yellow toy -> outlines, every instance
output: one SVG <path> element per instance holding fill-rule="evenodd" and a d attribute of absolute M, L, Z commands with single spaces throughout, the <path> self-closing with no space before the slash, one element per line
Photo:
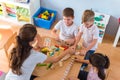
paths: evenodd
<path fill-rule="evenodd" d="M 49 48 L 44 48 L 40 51 L 47 54 L 47 52 L 50 52 Z"/>
<path fill-rule="evenodd" d="M 52 18 L 54 15 L 54 13 L 52 13 L 51 16 Z"/>
<path fill-rule="evenodd" d="M 19 16 L 18 19 L 20 21 L 24 21 L 29 22 L 30 20 L 30 18 L 28 17 L 23 16 Z"/>
<path fill-rule="evenodd" d="M 48 20 L 48 19 L 50 15 L 48 11 L 47 10 L 41 14 L 41 18 L 47 20 Z"/>

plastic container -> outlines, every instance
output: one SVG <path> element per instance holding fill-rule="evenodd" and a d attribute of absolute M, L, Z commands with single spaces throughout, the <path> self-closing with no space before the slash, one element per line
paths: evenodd
<path fill-rule="evenodd" d="M 35 25 L 41 28 L 50 29 L 54 21 L 55 21 L 57 12 L 55 10 L 51 10 L 46 8 L 40 7 L 37 12 L 33 15 L 33 20 Z M 37 17 L 42 13 L 45 12 L 47 10 L 51 15 L 51 13 L 55 14 L 51 17 L 49 18 L 51 19 L 47 20 Z"/>

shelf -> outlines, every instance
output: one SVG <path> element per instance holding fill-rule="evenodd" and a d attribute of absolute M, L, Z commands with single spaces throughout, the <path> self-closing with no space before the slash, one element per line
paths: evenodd
<path fill-rule="evenodd" d="M 31 23 L 33 24 L 33 18 L 32 17 L 35 12 L 40 8 L 40 0 L 35 0 L 37 1 L 31 0 L 30 1 L 29 3 L 24 3 L 14 2 L 14 0 L 13 1 L 7 0 L 0 0 L 0 4 L 2 4 L 3 15 L 0 15 L 0 18 L 11 22 L 15 22 L 20 24 Z M 12 16 L 7 15 L 9 14 Z M 1 6 L 0 8 L 1 10 Z M 15 16 L 17 17 L 14 17 Z"/>
<path fill-rule="evenodd" d="M 109 15 L 102 13 L 95 12 L 95 14 L 94 21 L 95 19 L 94 23 L 97 27 L 98 25 L 99 33 L 99 38 L 98 42 L 101 43 L 102 43 L 103 38 L 105 33 L 106 27 L 109 21 L 110 15 Z"/>
<path fill-rule="evenodd" d="M 4 20 L 5 21 L 6 21 L 17 24 L 21 25 L 26 24 L 26 22 L 24 21 L 18 21 L 16 17 L 16 19 L 11 17 L 5 17 L 0 15 L 0 19 Z M 27 23 L 31 23 L 32 22 L 27 22 Z"/>
<path fill-rule="evenodd" d="M 3 1 L 0 0 L 0 3 L 1 2 L 5 3 L 12 4 L 16 6 L 24 7 L 25 8 L 29 8 L 30 4 L 31 3 L 20 3 L 11 1 L 5 0 L 1 0 Z"/>
<path fill-rule="evenodd" d="M 99 30 L 104 31 L 106 30 L 104 29 L 98 28 Z"/>

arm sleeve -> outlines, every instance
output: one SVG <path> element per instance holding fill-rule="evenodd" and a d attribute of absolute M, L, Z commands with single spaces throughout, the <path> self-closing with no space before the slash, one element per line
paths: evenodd
<path fill-rule="evenodd" d="M 40 52 L 36 53 L 38 55 L 36 55 L 38 63 L 42 63 L 47 59 L 47 55 L 44 54 Z"/>
<path fill-rule="evenodd" d="M 62 23 L 61 19 L 55 26 L 54 28 L 57 30 L 61 29 L 60 28 L 60 26 Z"/>
<path fill-rule="evenodd" d="M 100 29 L 96 28 L 95 29 L 93 32 L 93 39 L 98 39 L 99 37 L 99 30 Z"/>
<path fill-rule="evenodd" d="M 79 32 L 83 32 L 84 29 L 82 28 L 84 28 L 82 24 L 79 28 Z"/>
<path fill-rule="evenodd" d="M 78 32 L 78 28 L 77 26 L 74 32 L 74 35 L 77 36 Z"/>

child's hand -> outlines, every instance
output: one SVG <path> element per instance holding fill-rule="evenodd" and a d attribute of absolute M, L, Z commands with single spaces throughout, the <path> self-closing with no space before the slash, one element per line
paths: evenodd
<path fill-rule="evenodd" d="M 70 47 L 71 49 L 76 50 L 76 45 L 75 47 L 74 45 Z"/>
<path fill-rule="evenodd" d="M 75 53 L 75 50 L 70 48 L 66 49 L 68 50 L 64 50 L 68 52 L 66 53 L 73 54 Z"/>
<path fill-rule="evenodd" d="M 82 58 L 81 60 L 79 56 L 75 56 L 74 59 L 77 63 L 78 62 L 82 63 L 83 62 Z"/>
<path fill-rule="evenodd" d="M 60 41 L 60 39 L 58 35 L 55 39 L 56 41 Z"/>
<path fill-rule="evenodd" d="M 88 52 L 87 51 L 86 49 L 82 49 L 81 51 L 80 49 L 80 55 L 82 56 L 86 56 L 84 55 Z"/>

